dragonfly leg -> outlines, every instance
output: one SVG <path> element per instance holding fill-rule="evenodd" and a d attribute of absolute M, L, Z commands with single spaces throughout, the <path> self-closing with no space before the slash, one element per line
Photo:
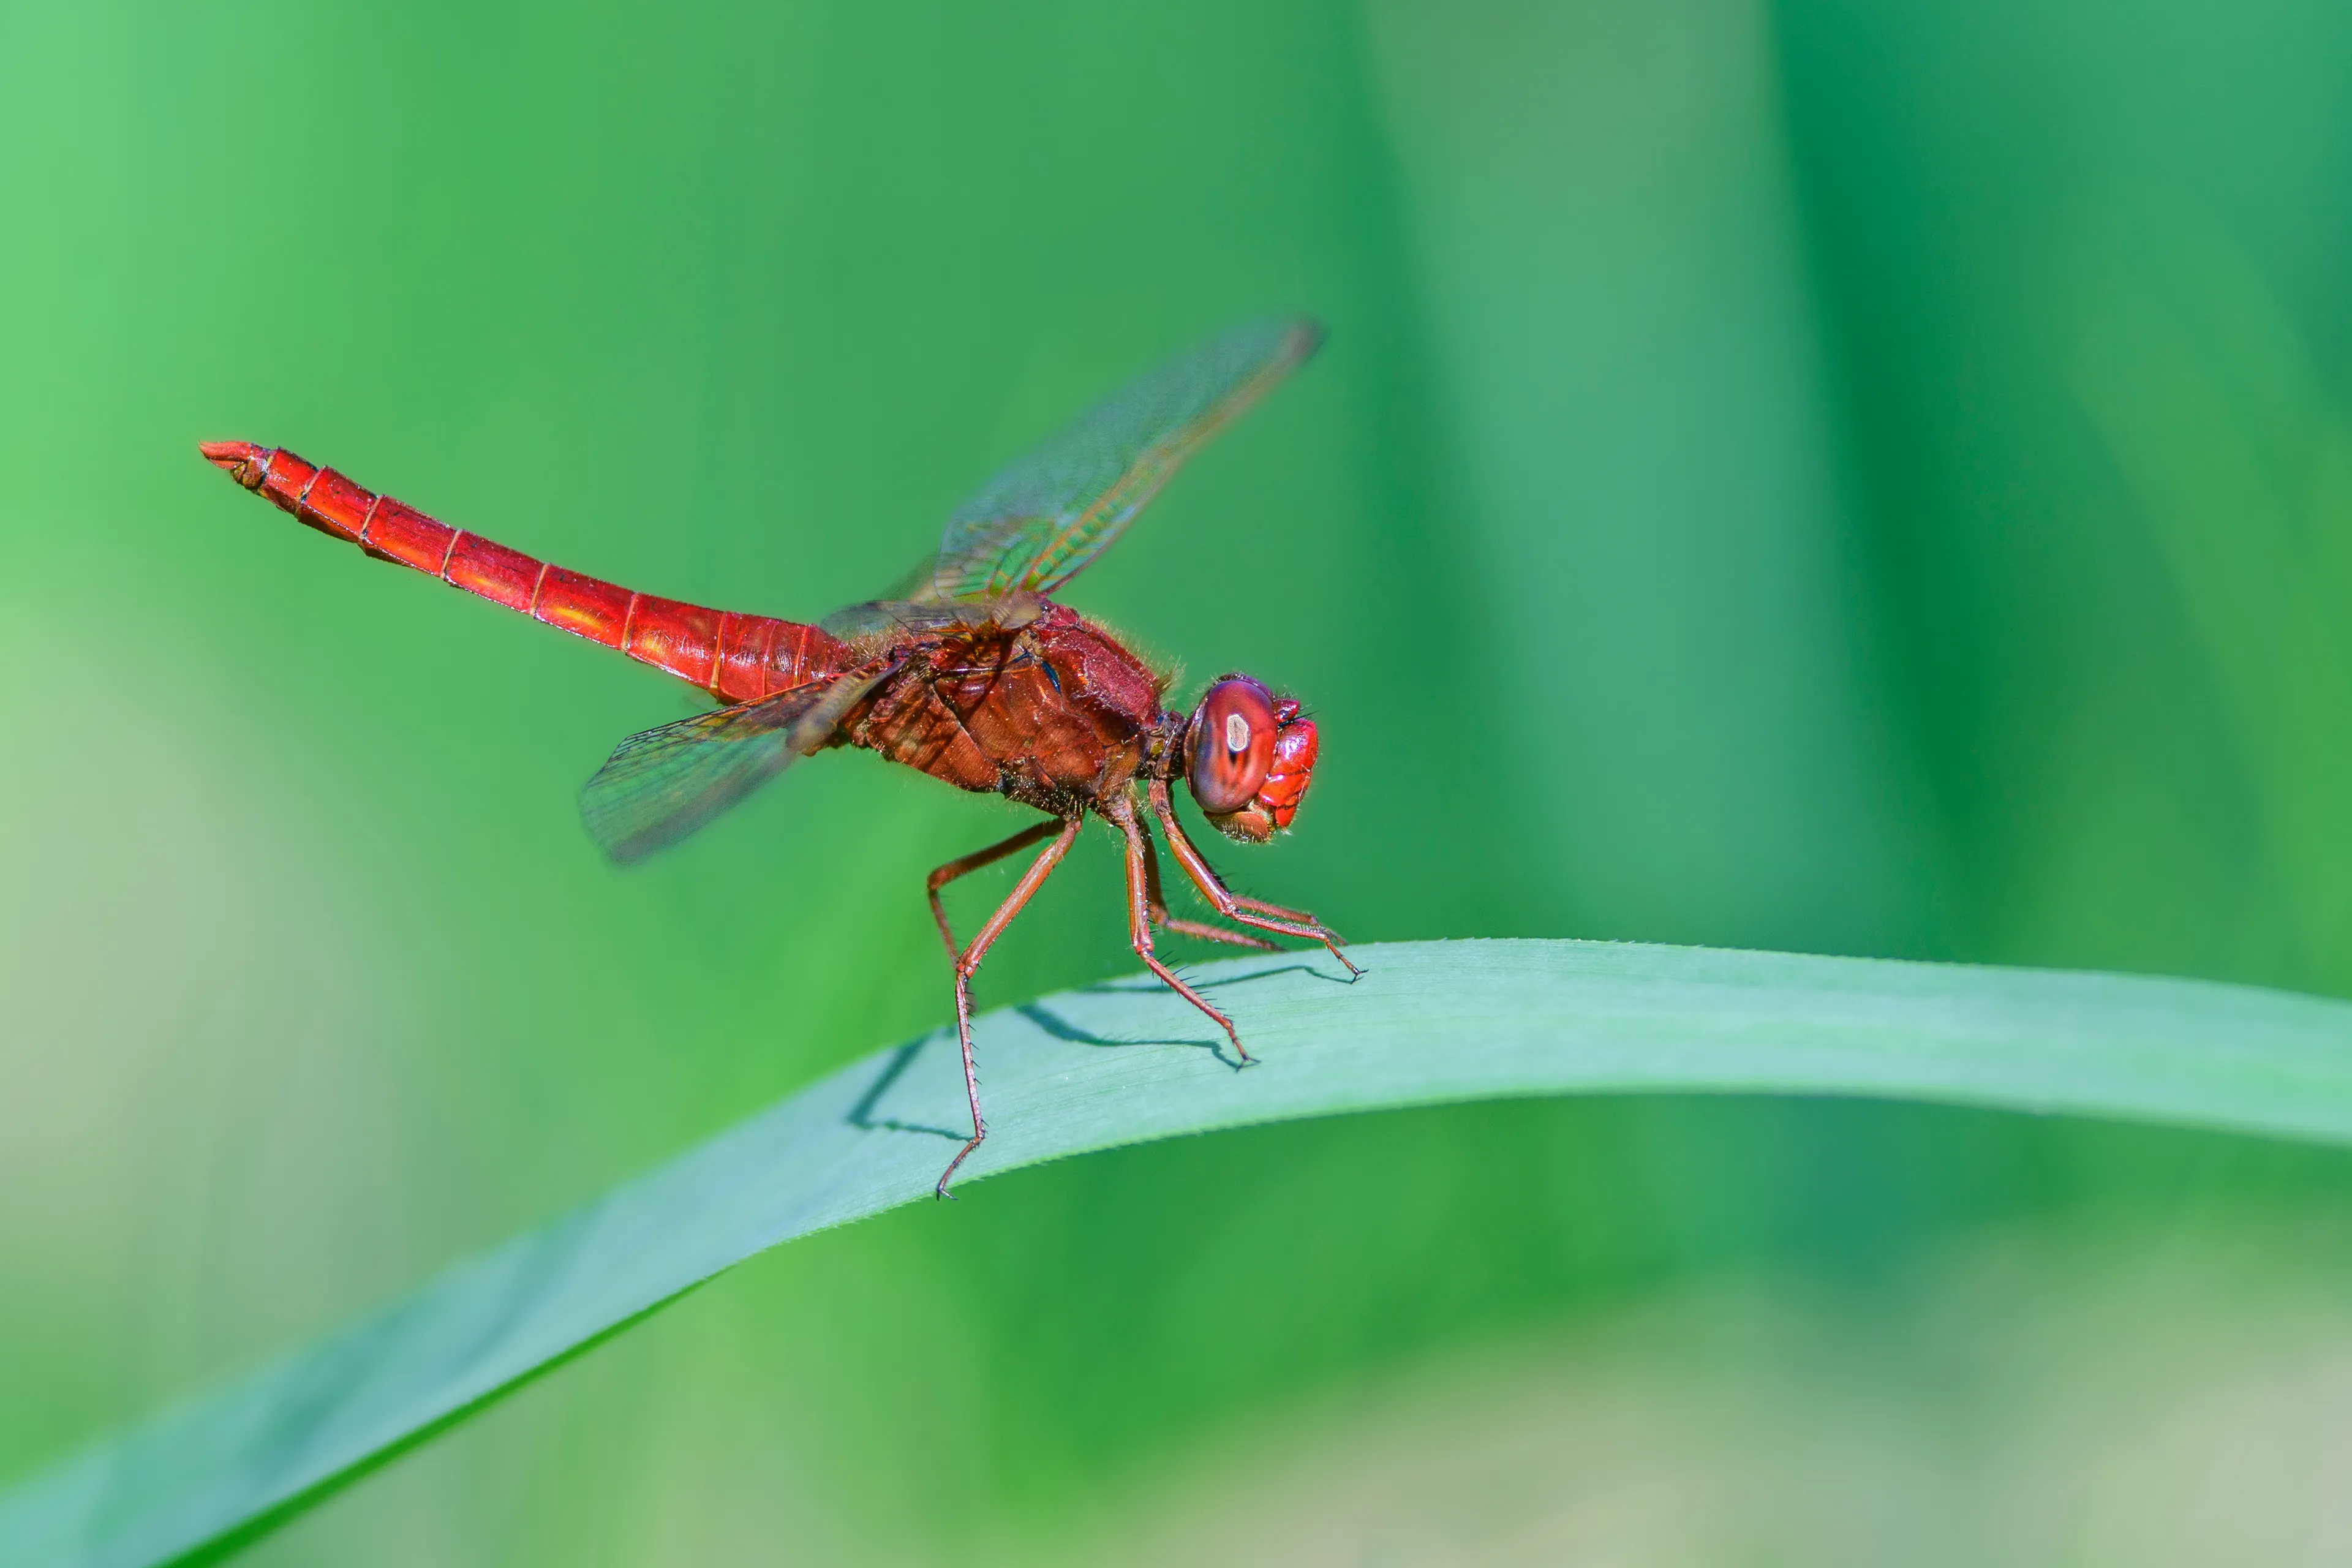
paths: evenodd
<path fill-rule="evenodd" d="M 1201 892 L 1223 918 L 1257 929 L 1319 942 L 1354 976 L 1363 973 L 1339 951 L 1343 939 L 1304 911 L 1289 910 L 1232 893 L 1183 832 L 1175 816 L 1165 780 L 1153 780 L 1150 792 L 1150 805 L 1168 838 L 1171 850 Z"/>
<path fill-rule="evenodd" d="M 940 897 L 941 889 L 958 878 L 992 864 L 1055 833 L 1061 825 L 1050 818 L 1013 835 L 1000 843 L 950 861 L 931 871 L 927 879 L 927 897 L 951 962 L 961 960 L 961 952 L 955 941 Z"/>
<path fill-rule="evenodd" d="M 964 950 L 955 954 L 955 997 L 958 1030 L 973 1129 L 972 1134 L 941 1173 L 935 1189 L 937 1197 L 950 1197 L 949 1183 L 961 1164 L 983 1142 L 987 1132 L 981 1112 L 975 1058 L 971 1030 L 969 982 L 988 949 L 1027 903 L 1075 841 L 1084 818 L 1075 816 L 1061 823 L 1055 837 L 1036 858 L 1013 889 Z M 970 858 L 982 865 L 1030 843 L 1055 826 L 1050 821 Z M 936 887 L 931 897 L 937 908 Z"/>
<path fill-rule="evenodd" d="M 1147 828 L 1134 817 L 1131 804 L 1122 801 L 1116 815 L 1106 813 L 1126 837 L 1130 936 L 1133 950 L 1156 976 L 1223 1028 L 1243 1066 L 1253 1060 L 1241 1043 L 1234 1023 L 1155 956 L 1151 933 L 1154 896 L 1151 886 L 1152 849 Z"/>
<path fill-rule="evenodd" d="M 1262 951 L 1280 951 L 1276 943 L 1247 933 L 1204 922 L 1171 917 L 1162 891 L 1158 857 L 1148 831 L 1143 836 L 1146 888 L 1153 923 L 1169 931 Z"/>

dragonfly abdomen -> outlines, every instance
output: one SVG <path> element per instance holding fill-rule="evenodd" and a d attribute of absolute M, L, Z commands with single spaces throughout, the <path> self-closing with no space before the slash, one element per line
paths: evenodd
<path fill-rule="evenodd" d="M 238 481 L 312 528 L 352 543 L 378 559 L 398 563 L 675 675 L 730 703 L 752 700 L 842 670 L 853 661 L 845 646 L 816 626 L 712 609 L 636 592 L 532 558 L 477 534 L 448 526 L 390 497 L 368 491 L 335 470 L 315 466 L 285 449 L 265 449 L 245 442 L 204 443 L 204 455 Z"/>

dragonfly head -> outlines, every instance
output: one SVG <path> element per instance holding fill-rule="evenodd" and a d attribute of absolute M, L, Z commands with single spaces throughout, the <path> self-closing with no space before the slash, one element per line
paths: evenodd
<path fill-rule="evenodd" d="M 1188 786 L 1211 823 L 1230 838 L 1260 844 L 1290 824 L 1307 787 L 1317 753 L 1317 731 L 1294 699 L 1275 697 L 1263 684 L 1246 675 L 1228 674 L 1212 684 L 1187 725 L 1183 745 Z"/>

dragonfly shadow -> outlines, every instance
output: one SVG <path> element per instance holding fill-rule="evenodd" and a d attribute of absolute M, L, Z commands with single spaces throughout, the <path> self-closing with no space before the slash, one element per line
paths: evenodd
<path fill-rule="evenodd" d="M 908 1042 L 893 1051 L 876 1078 L 845 1119 L 849 1124 L 866 1131 L 887 1131 L 936 1136 L 961 1144 L 970 1134 L 936 1126 L 905 1121 L 875 1115 L 880 1102 L 929 1043 L 929 1036 Z"/>
<path fill-rule="evenodd" d="M 1125 1048 L 1155 1046 L 1183 1047 L 1205 1050 L 1221 1063 L 1237 1070 L 1251 1064 L 1231 1056 L 1227 1042 L 1221 1038 L 1171 1038 L 1136 1037 L 1114 1037 L 1096 1034 L 1069 1021 L 1039 1003 L 1019 1005 L 1014 1010 L 1047 1035 L 1064 1041 L 1102 1048 Z M 1115 994 L 1117 987 L 1089 987 L 1099 994 Z"/>
<path fill-rule="evenodd" d="M 1214 983 L 1220 988 L 1253 983 L 1288 974 L 1302 974 L 1325 983 L 1347 986 L 1352 985 L 1360 976 L 1331 973 L 1305 963 L 1292 963 L 1221 978 Z"/>
<path fill-rule="evenodd" d="M 1301 974 L 1333 984 L 1353 985 L 1356 977 L 1330 973 L 1307 963 L 1291 963 L 1236 974 L 1222 975 L 1212 984 L 1216 991 L 1289 974 Z M 1149 975 L 1132 975 L 1104 981 L 1081 988 L 1082 994 L 1121 994 L 1154 993 L 1162 989 L 1159 981 Z M 1134 1042 L 1139 1043 L 1183 1043 L 1180 1042 Z"/>
<path fill-rule="evenodd" d="M 845 1122 L 861 1130 L 898 1131 L 930 1135 L 961 1144 L 968 1135 L 966 1131 L 877 1115 L 882 1101 L 934 1037 L 927 1036 L 908 1042 L 890 1052 L 877 1076 L 846 1115 Z M 1049 1037 L 1062 1041 L 1100 1048 L 1123 1048 L 1158 1046 L 1186 1047 L 1208 1051 L 1218 1062 L 1238 1070 L 1253 1064 L 1232 1056 L 1228 1042 L 1220 1037 L 1108 1037 L 1084 1028 L 1040 1003 L 1019 1004 L 1013 1010 Z M 1352 984 L 1352 979 L 1329 974 L 1307 963 L 1287 963 L 1220 978 L 1215 984 L 1222 988 L 1296 973 L 1339 984 Z M 1159 982 L 1146 976 L 1103 982 L 1082 988 L 1082 994 L 1111 995 L 1162 992 Z"/>
<path fill-rule="evenodd" d="M 1220 1062 L 1239 1071 L 1255 1061 L 1237 1058 L 1229 1053 L 1229 1043 L 1222 1038 L 1108 1037 L 1083 1029 L 1037 1002 L 1019 1005 L 1014 1009 L 1049 1036 L 1074 1043 L 1109 1048 L 1159 1045 L 1192 1047 L 1208 1050 Z M 1333 975 L 1305 963 L 1290 963 L 1219 978 L 1213 984 L 1216 990 L 1289 974 L 1301 974 L 1336 984 L 1352 984 L 1356 977 Z M 1080 994 L 1119 995 L 1164 993 L 1160 982 L 1150 976 L 1129 976 L 1081 987 Z"/>

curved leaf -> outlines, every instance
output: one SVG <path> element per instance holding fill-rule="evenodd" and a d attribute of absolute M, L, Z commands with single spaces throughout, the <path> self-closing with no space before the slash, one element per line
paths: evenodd
<path fill-rule="evenodd" d="M 1496 1097 L 1599 1091 L 1700 1090 L 1897 1097 L 2155 1121 L 2295 1138 L 2352 1140 L 2352 1004 L 2199 982 L 1570 942 L 1467 942 L 1365 947 L 1366 976 L 1346 984 L 1328 960 L 1287 953 L 1204 966 L 1199 974 L 1233 1009 L 1262 1065 L 1234 1073 L 1192 1010 L 1140 977 L 989 1015 L 978 1023 L 992 1136 L 965 1168 L 964 1186 L 992 1173 L 1117 1144 L 1276 1120 Z M 381 1311 L 0 1495 L 0 1563 L 127 1566 L 221 1553 L 748 1256 L 778 1243 L 928 1195 L 965 1113 L 951 1035 L 940 1034 L 863 1059 L 567 1215 L 457 1267 Z"/>

